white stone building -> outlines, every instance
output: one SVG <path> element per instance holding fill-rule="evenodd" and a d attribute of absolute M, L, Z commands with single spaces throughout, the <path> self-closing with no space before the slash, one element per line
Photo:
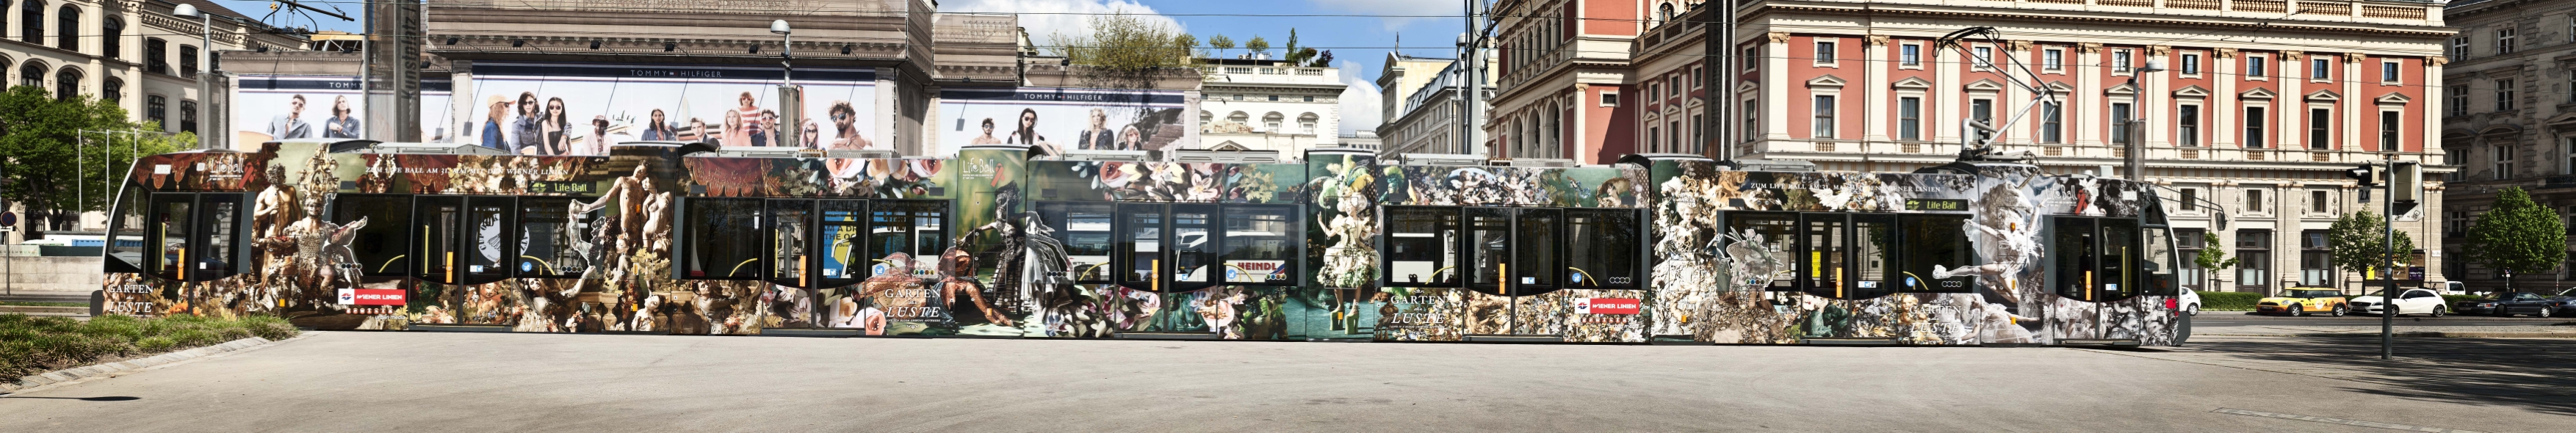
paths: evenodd
<path fill-rule="evenodd" d="M 1203 59 L 1206 71 L 1200 93 L 1201 148 L 1215 150 L 1275 150 L 1287 155 L 1301 154 L 1305 149 L 1339 147 L 1340 98 L 1346 88 L 1338 69 L 1326 67 L 1298 67 L 1284 61 L 1260 59 Z"/>

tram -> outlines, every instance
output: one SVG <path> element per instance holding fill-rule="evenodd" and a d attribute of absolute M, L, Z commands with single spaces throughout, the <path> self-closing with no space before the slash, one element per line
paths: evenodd
<path fill-rule="evenodd" d="M 719 148 L 697 143 L 627 142 L 603 156 L 520 156 L 464 145 L 294 140 L 265 143 L 255 152 L 193 151 L 140 158 L 113 204 L 111 235 L 145 240 L 105 251 L 107 312 L 134 315 L 276 315 L 315 329 L 748 335 L 1885 345 L 2176 344 L 2172 242 L 2155 189 L 2126 180 L 2051 174 L 2011 161 L 1965 161 L 1912 173 L 1864 173 L 1749 167 L 1687 155 L 1632 155 L 1609 166 L 1530 167 L 1319 148 L 1293 159 L 1257 152 L 1035 154 L 1019 146 L 974 146 L 942 159 L 839 152 Z"/>

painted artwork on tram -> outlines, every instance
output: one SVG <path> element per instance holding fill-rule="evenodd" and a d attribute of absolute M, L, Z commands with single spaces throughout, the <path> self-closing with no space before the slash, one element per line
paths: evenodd
<path fill-rule="evenodd" d="M 2061 340 L 2135 338 L 2147 344 L 2168 344 L 2173 325 L 2160 300 L 2170 294 L 2145 288 L 2159 284 L 2155 262 L 2171 263 L 2159 245 L 2162 231 L 2141 231 L 2136 218 L 2155 197 L 2134 183 L 2041 174 L 2027 166 L 1990 166 L 1982 175 L 1752 172 L 1720 170 L 1707 161 L 1663 162 L 1655 167 L 1654 246 L 1655 335 L 1727 344 L 1795 343 L 1812 339 L 1889 339 L 1906 344 L 2045 344 Z M 2052 234 L 2067 235 L 2081 244 L 2053 243 Z"/>
<path fill-rule="evenodd" d="M 744 66 L 479 62 L 474 65 L 472 110 L 461 135 L 470 142 L 523 155 L 601 155 L 616 143 L 632 141 L 670 141 L 705 142 L 727 147 L 789 147 L 811 149 L 880 149 L 870 114 L 875 111 L 875 69 L 799 68 L 793 77 L 803 90 L 804 123 L 781 120 L 777 89 L 784 73 L 776 67 Z M 788 142 L 789 132 L 802 132 L 800 142 Z"/>
<path fill-rule="evenodd" d="M 2048 344 L 2097 338 L 2171 344 L 2172 251 L 2153 191 L 2127 181 L 2041 174 L 2029 166 L 1993 165 L 1971 174 L 1733 171 L 1696 159 L 1577 168 L 1386 164 L 1367 153 L 1318 151 L 1295 163 L 1030 160 L 1025 146 L 972 146 L 947 159 L 733 157 L 656 145 L 623 146 L 612 157 L 332 153 L 317 142 L 271 142 L 254 152 L 193 152 L 144 157 L 115 205 L 114 236 L 140 240 L 108 247 L 107 310 L 121 314 L 272 315 L 324 329 L 414 329 L 428 325 L 496 327 L 513 331 L 742 335 L 792 331 L 894 336 L 1129 337 L 1288 340 L 1649 342 L 1781 344 L 1870 339 L 1895 344 Z"/>
<path fill-rule="evenodd" d="M 940 91 L 938 145 L 943 154 L 953 154 L 969 146 L 990 145 L 1039 146 L 1045 154 L 1060 155 L 1069 150 L 1156 150 L 1197 148 L 1195 136 L 1197 118 L 1184 115 L 1185 101 L 1182 92 L 1165 91 L 1058 88 L 1021 88 L 1013 89 L 949 89 Z"/>

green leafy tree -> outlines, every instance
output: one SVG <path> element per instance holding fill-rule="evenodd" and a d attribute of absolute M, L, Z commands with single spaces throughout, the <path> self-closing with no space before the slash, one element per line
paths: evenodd
<path fill-rule="evenodd" d="M 36 87 L 19 86 L 0 93 L 0 183 L 0 200 L 23 206 L 29 230 L 69 230 L 80 212 L 104 210 L 135 156 L 175 151 L 174 143 L 194 143 L 194 135 L 177 138 L 152 133 L 138 134 L 101 134 L 94 131 L 131 131 L 147 127 L 158 128 L 157 124 L 138 125 L 127 120 L 127 113 L 117 104 L 83 95 L 70 99 L 56 99 L 48 90 Z M 84 146 L 82 131 L 90 131 L 88 140 Z M 40 238 L 40 233 L 30 233 L 30 238 Z"/>
<path fill-rule="evenodd" d="M 2410 235 L 2403 231 L 2394 232 L 2393 250 L 2390 243 L 2384 220 L 2377 214 L 2365 210 L 2347 214 L 2340 218 L 2331 226 L 2328 234 L 2331 260 L 2334 266 L 2342 269 L 2365 273 L 2369 278 L 2394 279 L 2392 275 L 2378 275 L 2373 271 L 2401 265 L 2416 247 Z"/>
<path fill-rule="evenodd" d="M 1088 32 L 1077 34 L 1056 33 L 1050 37 L 1053 53 L 1066 57 L 1074 64 L 1127 72 L 1190 66 L 1195 39 L 1186 39 L 1191 45 L 1182 44 L 1184 33 L 1166 24 L 1119 8 L 1108 14 L 1094 15 L 1088 18 Z"/>
<path fill-rule="evenodd" d="M 2206 273 L 2217 273 L 2240 264 L 2238 258 L 2228 257 L 2223 248 L 2219 248 L 2221 240 L 2215 234 L 2204 232 L 2203 237 L 2204 248 L 2200 250 L 2197 256 L 2193 258 L 2195 264 Z M 2205 274 L 2202 278 L 2204 283 L 2209 278 Z"/>
<path fill-rule="evenodd" d="M 2549 271 L 2566 260 L 2566 231 L 2561 219 L 2554 210 L 2537 204 L 2520 187 L 2509 187 L 2499 192 L 2492 208 L 2477 218 L 2467 233 L 2467 259 L 2488 268 L 2508 272 L 2507 291 L 2515 289 L 2514 278 L 2520 274 Z"/>
<path fill-rule="evenodd" d="M 1242 46 L 1252 53 L 1259 54 L 1265 54 L 1272 46 L 1269 41 L 1259 36 L 1255 36 Z"/>
<path fill-rule="evenodd" d="M 1237 47 L 1236 41 L 1226 36 L 1220 34 L 1210 37 L 1207 42 L 1210 47 L 1218 50 L 1221 56 L 1225 50 L 1230 50 Z"/>

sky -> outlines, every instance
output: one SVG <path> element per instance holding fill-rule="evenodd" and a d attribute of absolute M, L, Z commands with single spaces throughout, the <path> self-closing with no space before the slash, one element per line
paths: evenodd
<path fill-rule="evenodd" d="M 1042 45 L 1050 34 L 1081 31 L 1087 14 L 1121 10 L 1152 15 L 1204 40 L 1222 34 L 1240 42 L 1261 35 L 1275 47 L 1285 47 L 1290 29 L 1296 29 L 1301 45 L 1331 51 L 1351 89 L 1344 94 L 1342 134 L 1375 129 L 1381 91 L 1372 85 L 1388 53 L 1396 50 L 1400 36 L 1407 55 L 1452 58 L 1455 38 L 1464 30 L 1463 1 L 1415 0 L 941 0 L 941 12 L 1021 13 L 1021 24 Z M 317 14 L 290 14 L 281 12 L 266 20 L 270 25 L 356 32 L 363 31 L 363 25 Z M 268 13 L 268 1 L 213 0 L 256 19 Z M 327 9 L 335 7 L 360 17 L 357 0 L 319 0 L 313 6 Z M 1359 15 L 1302 17 L 1248 16 L 1243 14 L 1298 15 Z M 1400 18 L 1391 16 L 1437 16 L 1433 18 Z M 1225 55 L 1242 53 L 1240 47 Z M 1275 56 L 1283 50 L 1272 48 Z"/>

